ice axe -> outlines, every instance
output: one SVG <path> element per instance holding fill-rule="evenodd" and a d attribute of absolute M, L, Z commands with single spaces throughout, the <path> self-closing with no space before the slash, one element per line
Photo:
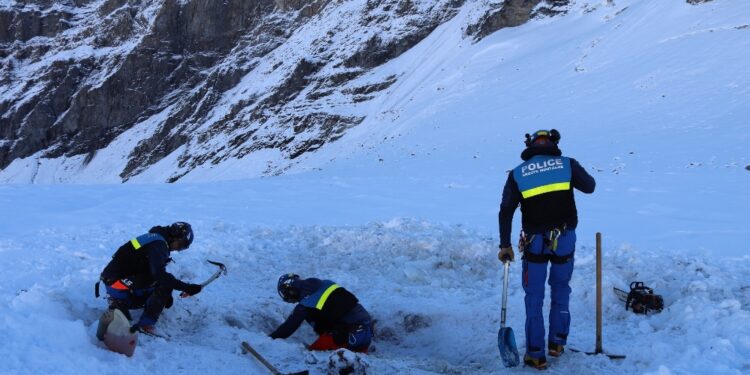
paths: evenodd
<path fill-rule="evenodd" d="M 207 262 L 220 268 L 208 279 L 204 282 L 200 284 L 202 288 L 206 286 L 215 280 L 222 274 L 226 275 L 227 274 L 227 270 L 226 266 L 222 263 L 209 260 L 207 260 Z M 184 291 L 180 295 L 181 298 L 190 297 Z"/>
<path fill-rule="evenodd" d="M 501 315 L 501 327 L 498 333 L 498 346 L 503 363 L 505 367 L 515 367 L 521 362 L 515 340 L 514 333 L 511 327 L 505 327 L 507 304 L 507 296 L 509 272 L 509 267 L 510 261 L 506 260 L 503 261 L 504 265 L 503 297 Z"/>
<path fill-rule="evenodd" d="M 244 341 L 240 344 L 245 352 L 251 354 L 261 363 L 274 375 L 308 375 L 309 371 L 307 370 L 285 374 L 280 372 L 253 348 L 252 348 L 248 342 Z"/>

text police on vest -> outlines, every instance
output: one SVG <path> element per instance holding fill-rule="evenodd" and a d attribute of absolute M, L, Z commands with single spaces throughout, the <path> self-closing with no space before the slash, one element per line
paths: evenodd
<path fill-rule="evenodd" d="M 523 176 L 526 176 L 538 173 L 564 168 L 562 159 L 557 158 L 555 159 L 549 159 L 541 162 L 537 162 L 529 163 L 523 166 L 521 171 Z"/>

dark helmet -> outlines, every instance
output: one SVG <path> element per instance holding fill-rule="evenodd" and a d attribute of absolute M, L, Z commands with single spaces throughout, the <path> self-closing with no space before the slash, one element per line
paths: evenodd
<path fill-rule="evenodd" d="M 168 231 L 171 241 L 178 241 L 180 245 L 178 249 L 174 250 L 183 250 L 188 248 L 192 243 L 194 238 L 194 234 L 191 225 L 185 222 L 175 222 L 168 227 Z"/>
<path fill-rule="evenodd" d="M 538 146 L 555 146 L 559 143 L 560 137 L 560 133 L 556 129 L 548 130 L 539 130 L 530 135 L 531 134 L 526 134 L 525 144 L 527 147 Z"/>
<path fill-rule="evenodd" d="M 281 276 L 278 281 L 277 286 L 277 290 L 281 298 L 286 302 L 291 303 L 295 303 L 300 302 L 301 298 L 299 289 L 293 286 L 294 281 L 301 279 L 299 275 L 291 273 L 289 273 Z"/>

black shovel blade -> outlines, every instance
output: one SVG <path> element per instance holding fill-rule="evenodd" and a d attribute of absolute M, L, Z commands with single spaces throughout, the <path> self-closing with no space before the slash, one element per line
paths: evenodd
<path fill-rule="evenodd" d="M 515 367 L 519 365 L 520 359 L 513 331 L 511 327 L 501 327 L 498 333 L 498 346 L 503 363 L 505 367 Z"/>
<path fill-rule="evenodd" d="M 604 355 L 611 359 L 626 359 L 626 356 L 624 355 L 611 354 L 603 352 L 603 351 L 585 352 L 575 348 L 567 348 L 572 352 L 579 353 L 583 353 L 587 355 Z"/>

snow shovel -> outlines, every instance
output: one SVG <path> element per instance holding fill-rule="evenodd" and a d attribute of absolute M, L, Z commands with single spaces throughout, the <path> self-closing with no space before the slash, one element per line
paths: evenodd
<path fill-rule="evenodd" d="M 511 327 L 505 327 L 507 304 L 508 276 L 509 276 L 509 261 L 504 261 L 504 270 L 503 293 L 501 316 L 501 327 L 498 333 L 498 346 L 503 363 L 505 367 L 516 367 L 520 363 L 520 359 L 513 331 Z"/>
<path fill-rule="evenodd" d="M 241 345 L 244 351 L 244 352 L 252 354 L 257 360 L 261 363 L 274 375 L 308 375 L 308 370 L 303 370 L 303 371 L 286 374 L 284 374 L 279 371 L 272 365 L 253 348 L 252 348 L 248 342 L 242 341 Z"/>
<path fill-rule="evenodd" d="M 227 274 L 227 270 L 226 266 L 222 263 L 209 260 L 207 260 L 207 262 L 214 265 L 219 267 L 219 269 L 208 279 L 204 282 L 200 284 L 202 288 L 206 286 L 215 280 L 222 274 L 226 275 Z M 185 293 L 185 292 L 180 293 L 180 297 L 185 298 L 190 296 Z"/>

